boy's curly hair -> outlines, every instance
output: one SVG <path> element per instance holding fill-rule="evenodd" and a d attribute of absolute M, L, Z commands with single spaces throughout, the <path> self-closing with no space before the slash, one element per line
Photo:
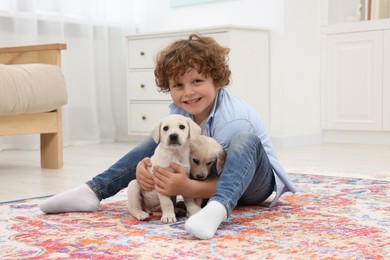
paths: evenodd
<path fill-rule="evenodd" d="M 229 84 L 231 72 L 228 63 L 228 56 L 230 49 L 220 46 L 213 38 L 200 36 L 199 34 L 191 34 L 188 39 L 175 41 L 157 54 L 156 63 L 156 67 L 154 72 L 156 85 L 163 92 L 169 92 L 169 79 L 181 76 L 190 69 L 196 69 L 200 74 L 213 79 L 213 83 L 217 86 L 224 86 Z"/>

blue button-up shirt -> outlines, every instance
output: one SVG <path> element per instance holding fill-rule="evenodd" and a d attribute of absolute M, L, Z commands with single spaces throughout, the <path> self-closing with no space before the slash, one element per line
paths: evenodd
<path fill-rule="evenodd" d="M 228 150 L 231 139 L 238 133 L 243 132 L 247 132 L 255 135 L 259 137 L 268 156 L 270 163 L 273 167 L 276 185 L 275 186 L 275 196 L 270 206 L 273 206 L 281 195 L 286 192 L 296 192 L 297 189 L 284 169 L 279 162 L 273 149 L 270 137 L 266 128 L 256 111 L 243 101 L 222 88 L 218 92 L 210 114 L 202 126 L 202 133 L 215 139 L 222 145 L 225 150 Z M 188 117 L 192 117 L 189 113 L 174 104 L 174 103 L 170 105 L 170 114 L 180 114 Z"/>

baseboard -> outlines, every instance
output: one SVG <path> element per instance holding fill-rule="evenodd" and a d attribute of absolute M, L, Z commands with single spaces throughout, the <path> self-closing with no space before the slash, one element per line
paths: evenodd
<path fill-rule="evenodd" d="M 295 146 L 312 145 L 321 144 L 322 142 L 322 138 L 321 134 L 315 134 L 311 135 L 291 136 L 283 137 L 275 136 L 271 136 L 271 139 L 275 147 L 282 147 Z"/>
<path fill-rule="evenodd" d="M 390 132 L 370 131 L 347 131 L 323 130 L 322 136 L 323 142 L 328 143 L 337 143 L 358 144 L 381 145 L 390 145 Z"/>
<path fill-rule="evenodd" d="M 143 135 L 131 134 L 130 136 L 130 134 L 125 137 L 120 137 L 115 140 L 118 142 L 125 142 L 134 143 L 138 143 L 144 140 L 147 136 L 148 135 Z"/>

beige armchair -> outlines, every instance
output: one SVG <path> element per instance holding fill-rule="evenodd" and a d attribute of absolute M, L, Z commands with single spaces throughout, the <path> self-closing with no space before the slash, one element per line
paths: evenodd
<path fill-rule="evenodd" d="M 18 100 L 14 101 L 12 95 L 7 100 L 7 102 L 14 105 L 12 113 L 0 111 L 0 136 L 9 135 L 34 134 L 40 134 L 41 168 L 59 169 L 63 167 L 63 143 L 62 120 L 62 105 L 67 103 L 66 89 L 59 91 L 54 88 L 51 92 L 60 93 L 59 103 L 53 103 L 51 98 L 45 98 L 47 102 L 51 102 L 51 105 L 56 104 L 54 108 L 49 107 L 47 111 L 42 111 L 42 106 L 29 112 L 30 107 L 26 106 L 26 111 L 20 112 L 14 112 L 15 106 L 22 102 Z M 24 69 L 17 66 L 4 66 L 3 64 L 7 65 L 16 64 L 35 64 L 31 70 L 27 70 L 28 74 L 40 64 L 46 64 L 55 65 L 59 67 L 50 66 L 46 69 L 57 69 L 61 67 L 61 50 L 67 49 L 65 44 L 47 44 L 43 45 L 25 46 L 5 48 L 0 48 L 0 63 L 3 67 L 3 78 L 9 74 L 4 74 L 4 70 L 11 67 L 17 67 L 14 69 Z M 1 94 L 5 98 L 6 94 L 11 92 L 4 89 L 4 85 Z M 49 72 L 45 72 L 44 76 L 39 78 L 39 80 L 45 81 Z M 59 76 L 58 82 L 63 82 L 63 76 L 61 71 L 62 79 Z M 50 83 L 45 85 L 53 86 L 57 84 Z M 19 91 L 21 94 L 27 91 Z M 4 81 L 4 79 L 0 79 L 0 81 Z M 13 82 L 13 79 L 8 82 Z"/>

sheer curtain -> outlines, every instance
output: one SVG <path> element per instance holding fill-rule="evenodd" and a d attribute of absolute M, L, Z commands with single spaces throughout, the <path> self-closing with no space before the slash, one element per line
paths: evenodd
<path fill-rule="evenodd" d="M 135 31 L 134 12 L 134 0 L 9 0 L 0 0 L 0 47 L 5 47 L 59 42 L 67 44 L 67 50 L 62 52 L 62 67 L 67 85 L 69 102 L 63 109 L 64 145 L 75 145 L 79 144 L 109 142 L 126 139 L 127 134 L 126 97 L 126 50 L 125 35 Z M 39 145 L 39 135 L 27 135 L 25 136 L 0 136 L 0 151 L 6 149 L 37 149 Z"/>

